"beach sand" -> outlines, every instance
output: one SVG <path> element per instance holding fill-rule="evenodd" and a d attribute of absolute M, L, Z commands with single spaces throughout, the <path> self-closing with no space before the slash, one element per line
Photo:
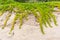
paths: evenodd
<path fill-rule="evenodd" d="M 23 25 L 22 26 L 20 30 L 19 27 L 19 21 L 17 19 L 14 29 L 10 35 L 9 32 L 11 27 L 11 23 L 15 15 L 13 12 L 10 18 L 7 23 L 6 27 L 3 29 L 1 27 L 3 26 L 4 22 L 5 18 L 6 20 L 6 15 L 9 13 L 7 12 L 3 14 L 4 15 L 0 17 L 0 36 L 0 40 L 60 40 L 60 12 L 54 12 L 55 16 L 56 14 L 58 26 L 55 26 L 52 21 L 52 23 L 51 23 L 53 27 L 52 28 L 48 27 L 49 28 L 44 27 L 45 34 L 42 34 L 40 28 L 39 27 L 39 23 L 37 23 L 35 17 L 33 15 L 29 15 L 28 17 L 28 21 L 24 19 Z"/>

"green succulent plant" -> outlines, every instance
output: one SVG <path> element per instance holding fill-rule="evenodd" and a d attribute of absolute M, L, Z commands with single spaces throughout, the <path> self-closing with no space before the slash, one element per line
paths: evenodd
<path fill-rule="evenodd" d="M 9 3 L 5 3 L 1 4 L 0 2 L 0 16 L 2 16 L 4 12 L 9 11 L 9 13 L 12 13 L 12 11 L 15 12 L 15 16 L 12 22 L 12 26 L 10 32 L 11 33 L 14 28 L 14 27 L 16 20 L 20 19 L 19 20 L 20 22 L 20 26 L 19 27 L 20 29 L 23 24 L 23 19 L 26 18 L 26 20 L 29 14 L 33 14 L 35 16 L 36 20 L 36 22 L 38 22 L 40 26 L 41 32 L 44 34 L 45 33 L 43 28 L 45 27 L 43 26 L 48 27 L 47 25 L 48 23 L 49 27 L 52 27 L 51 22 L 53 21 L 56 26 L 57 24 L 57 23 L 55 15 L 53 13 L 54 10 L 53 10 L 56 5 L 59 9 L 60 7 L 60 2 L 46 2 L 32 3 L 23 3 L 15 2 L 11 2 Z M 7 21 L 8 21 L 10 16 L 12 15 L 10 14 L 8 14 L 4 23 L 4 26 L 2 28 L 4 29 L 6 27 Z M 15 9 L 16 9 L 16 10 L 15 11 Z M 38 13 L 37 14 L 37 12 L 38 12 Z"/>

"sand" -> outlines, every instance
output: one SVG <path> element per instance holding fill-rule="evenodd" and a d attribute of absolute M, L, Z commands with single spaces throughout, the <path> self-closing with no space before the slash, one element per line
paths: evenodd
<path fill-rule="evenodd" d="M 13 12 L 10 18 L 7 23 L 7 27 L 6 25 L 5 29 L 1 29 L 2 25 L 3 26 L 5 18 L 6 20 L 6 15 L 9 13 L 7 12 L 3 14 L 4 15 L 0 17 L 0 40 L 60 40 L 60 12 L 54 12 L 55 16 L 56 14 L 58 26 L 56 26 L 52 23 L 54 22 L 50 23 L 53 25 L 53 28 L 47 27 L 49 28 L 46 28 L 44 27 L 45 34 L 43 35 L 40 30 L 39 25 L 39 23 L 37 23 L 35 17 L 33 15 L 29 15 L 28 20 L 29 21 L 24 20 L 23 24 L 21 29 L 19 29 L 19 21 L 17 20 L 13 31 L 10 35 L 9 32 L 11 27 L 11 23 L 15 15 Z"/>

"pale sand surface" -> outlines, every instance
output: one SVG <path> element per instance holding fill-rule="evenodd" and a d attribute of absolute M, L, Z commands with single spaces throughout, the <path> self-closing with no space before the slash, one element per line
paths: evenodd
<path fill-rule="evenodd" d="M 51 23 L 53 26 L 53 28 L 47 27 L 49 28 L 45 28 L 44 26 L 45 35 L 42 34 L 40 30 L 39 25 L 36 21 L 35 17 L 33 15 L 29 15 L 28 19 L 29 19 L 27 22 L 25 19 L 21 29 L 19 29 L 19 21 L 17 19 L 15 26 L 15 27 L 12 33 L 10 34 L 8 34 L 11 27 L 11 23 L 13 18 L 14 18 L 15 14 L 13 13 L 9 20 L 8 19 L 7 25 L 5 29 L 1 29 L 0 27 L 0 40 L 60 40 L 60 12 L 54 12 L 54 14 L 56 14 L 58 26 L 56 26 L 52 23 Z M 8 12 L 4 14 L 2 14 L 4 15 L 0 17 L 0 26 L 3 26 L 3 23 L 6 18 L 6 16 L 8 13 Z"/>

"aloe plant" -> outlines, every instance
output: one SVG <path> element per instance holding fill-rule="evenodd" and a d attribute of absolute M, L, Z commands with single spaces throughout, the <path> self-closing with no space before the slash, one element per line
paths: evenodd
<path fill-rule="evenodd" d="M 36 22 L 38 22 L 40 26 L 41 31 L 44 35 L 45 31 L 44 33 L 44 26 L 47 27 L 49 27 L 46 25 L 48 24 L 50 28 L 51 26 L 52 28 L 51 22 L 53 21 L 56 26 L 57 24 L 57 23 L 55 15 L 53 13 L 54 10 L 53 10 L 56 5 L 59 9 L 60 7 L 60 2 L 46 2 L 32 3 L 21 3 L 13 1 L 14 2 L 6 3 L 8 2 L 1 4 L 0 2 L 0 16 L 2 16 L 4 12 L 9 11 L 11 14 L 12 11 L 16 13 L 14 18 L 12 22 L 12 26 L 10 32 L 11 33 L 14 28 L 14 27 L 16 20 L 18 20 L 19 18 L 20 23 L 19 27 L 20 29 L 23 24 L 23 19 L 26 18 L 26 20 L 29 14 L 33 14 L 35 16 L 36 20 Z M 4 26 L 1 28 L 5 28 L 8 20 L 10 19 L 8 18 L 12 15 L 10 14 L 8 14 L 4 23 Z M 38 13 L 37 14 L 37 12 L 38 12 Z"/>

